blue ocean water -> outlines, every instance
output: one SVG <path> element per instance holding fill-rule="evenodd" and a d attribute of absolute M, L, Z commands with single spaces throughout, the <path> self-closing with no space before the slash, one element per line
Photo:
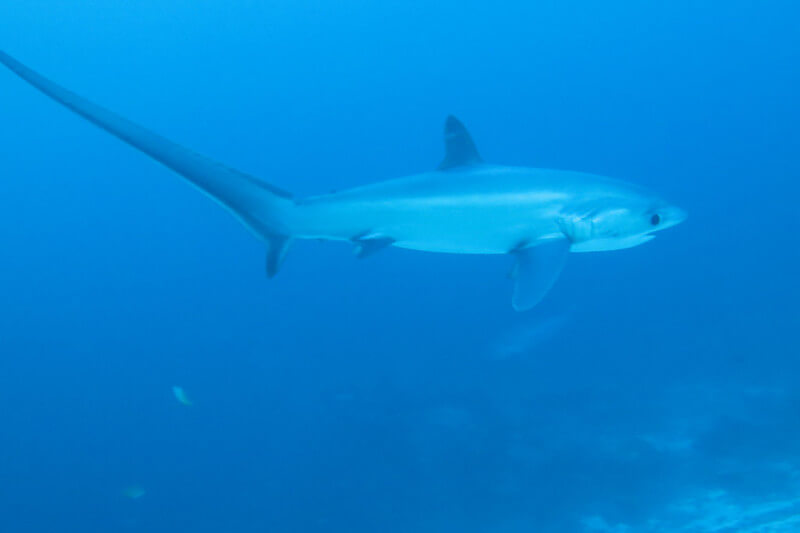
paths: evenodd
<path fill-rule="evenodd" d="M 452 112 L 468 125 L 486 161 L 595 172 L 647 186 L 688 210 L 690 219 L 644 246 L 612 253 L 572 254 L 559 282 L 541 305 L 527 314 L 511 310 L 507 257 L 440 255 L 391 248 L 360 261 L 342 244 L 303 242 L 294 245 L 278 278 L 265 279 L 263 247 L 235 219 L 174 174 L 49 101 L 5 70 L 0 71 L 0 295 L 0 530 L 13 533 L 139 531 L 248 532 L 669 532 L 800 531 L 800 414 L 796 211 L 800 144 L 800 7 L 790 1 L 642 1 L 440 2 L 145 0 L 134 2 L 13 0 L 0 3 L 0 47 L 66 86 L 176 141 L 303 196 L 435 168 L 442 155 L 441 122 Z M 174 386 L 184 389 L 191 406 L 175 400 Z"/>

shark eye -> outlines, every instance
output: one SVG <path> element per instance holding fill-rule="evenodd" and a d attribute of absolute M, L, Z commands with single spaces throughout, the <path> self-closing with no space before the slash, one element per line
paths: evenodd
<path fill-rule="evenodd" d="M 661 218 L 659 214 L 653 214 L 650 219 L 650 221 L 653 226 L 657 226 L 661 222 Z"/>

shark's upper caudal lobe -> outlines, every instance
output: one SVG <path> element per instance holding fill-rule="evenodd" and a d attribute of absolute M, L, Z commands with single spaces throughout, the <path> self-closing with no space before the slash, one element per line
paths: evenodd
<path fill-rule="evenodd" d="M 469 133 L 458 119 L 449 116 L 444 126 L 445 157 L 436 170 L 316 197 L 296 199 L 282 189 L 201 156 L 107 110 L 50 81 L 1 51 L 0 62 L 37 89 L 76 113 L 177 172 L 226 207 L 268 245 L 267 272 L 270 277 L 277 273 L 292 239 L 321 239 L 351 241 L 362 258 L 390 245 L 417 250 L 471 254 L 509 254 L 515 257 L 513 308 L 520 310 L 530 309 L 541 300 L 559 276 L 568 252 L 615 250 L 639 245 L 653 238 L 653 233 L 684 221 L 686 213 L 641 188 L 620 181 L 584 173 L 543 169 L 499 166 L 484 163 Z"/>

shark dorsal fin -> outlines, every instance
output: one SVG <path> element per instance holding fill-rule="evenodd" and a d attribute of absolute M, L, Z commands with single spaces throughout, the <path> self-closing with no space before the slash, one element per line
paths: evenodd
<path fill-rule="evenodd" d="M 446 119 L 444 131 L 445 152 L 445 156 L 437 170 L 446 170 L 456 167 L 480 164 L 482 160 L 472 139 L 469 133 L 461 121 L 450 114 Z"/>

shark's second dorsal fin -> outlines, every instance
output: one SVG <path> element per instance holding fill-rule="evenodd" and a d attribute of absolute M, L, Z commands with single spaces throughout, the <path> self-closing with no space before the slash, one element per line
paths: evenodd
<path fill-rule="evenodd" d="M 437 170 L 446 170 L 456 167 L 480 164 L 482 160 L 469 133 L 461 121 L 450 114 L 446 119 L 444 131 L 445 152 L 445 156 Z"/>

